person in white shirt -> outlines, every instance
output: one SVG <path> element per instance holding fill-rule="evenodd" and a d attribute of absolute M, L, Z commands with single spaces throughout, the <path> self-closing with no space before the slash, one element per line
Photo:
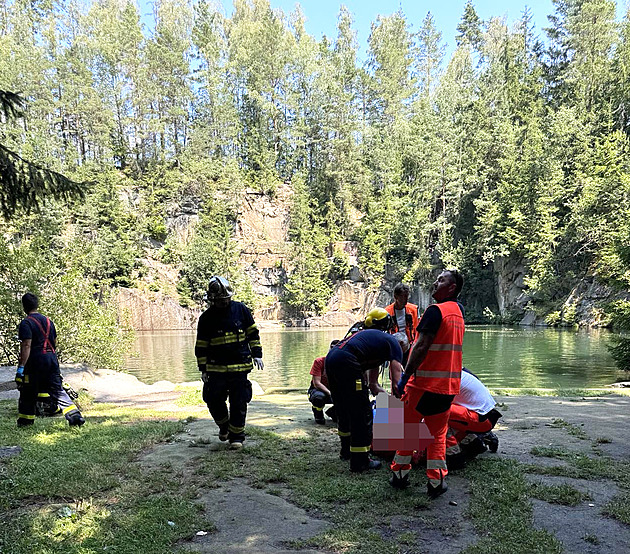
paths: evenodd
<path fill-rule="evenodd" d="M 460 392 L 454 397 L 449 417 L 447 437 L 447 460 L 450 468 L 452 464 L 461 467 L 465 462 L 488 449 L 492 452 L 496 452 L 498 448 L 498 437 L 492 431 L 502 414 L 495 408 L 496 402 L 486 387 L 474 374 L 464 367 L 462 371 Z"/>

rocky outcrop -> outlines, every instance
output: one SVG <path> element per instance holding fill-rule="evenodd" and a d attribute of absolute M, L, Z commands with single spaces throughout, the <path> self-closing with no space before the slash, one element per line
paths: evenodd
<path fill-rule="evenodd" d="M 135 289 L 119 288 L 117 297 L 120 320 L 127 321 L 134 330 L 159 330 L 182 329 L 194 329 L 201 312 L 180 306 L 177 301 L 159 292 L 145 292 Z"/>
<path fill-rule="evenodd" d="M 616 300 L 623 300 L 630 301 L 630 291 L 621 291 L 615 290 L 599 281 L 596 276 L 591 275 L 584 278 L 574 287 L 561 309 L 561 318 L 563 322 L 581 326 L 600 327 L 609 325 L 603 309 L 605 305 Z"/>
<path fill-rule="evenodd" d="M 523 314 L 526 306 L 531 299 L 525 291 L 524 278 L 526 274 L 526 268 L 522 261 L 509 258 L 500 257 L 495 260 L 494 265 L 496 298 L 500 315 L 505 318 L 509 313 L 518 314 Z"/>

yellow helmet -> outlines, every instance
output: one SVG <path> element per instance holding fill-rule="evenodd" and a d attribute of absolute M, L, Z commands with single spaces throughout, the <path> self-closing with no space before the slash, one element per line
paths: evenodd
<path fill-rule="evenodd" d="M 365 320 L 364 324 L 366 328 L 371 329 L 377 329 L 379 330 L 388 331 L 392 325 L 392 318 L 386 310 L 382 308 L 373 308 L 368 314 Z"/>

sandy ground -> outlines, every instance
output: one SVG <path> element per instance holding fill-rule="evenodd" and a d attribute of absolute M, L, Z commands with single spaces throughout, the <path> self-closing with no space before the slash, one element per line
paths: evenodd
<path fill-rule="evenodd" d="M 598 447 L 603 455 L 626 462 L 630 455 L 627 430 L 630 413 L 630 396 L 611 396 L 592 398 L 496 397 L 503 416 L 496 431 L 500 439 L 499 453 L 481 456 L 500 456 L 526 463 L 562 465 L 562 461 L 535 457 L 529 453 L 534 446 L 558 446 L 593 456 L 593 440 L 603 439 Z M 330 524 L 314 517 L 280 497 L 248 486 L 246 482 L 233 480 L 203 492 L 200 500 L 206 508 L 208 518 L 216 524 L 217 532 L 194 538 L 189 547 L 201 552 L 225 552 L 232 554 L 250 552 L 288 552 L 285 541 L 308 538 L 320 532 Z M 601 514 L 601 508 L 619 491 L 615 483 L 602 480 L 586 480 L 528 475 L 528 479 L 549 484 L 567 483 L 591 495 L 592 499 L 573 507 L 553 505 L 537 500 L 533 501 L 535 526 L 548 530 L 562 541 L 566 552 L 609 553 L 627 553 L 630 542 L 630 528 Z M 173 403 L 181 393 L 172 383 L 164 381 L 151 385 L 142 384 L 133 376 L 104 370 L 93 372 L 78 367 L 64 368 L 65 379 L 76 389 L 85 388 L 97 401 L 173 412 L 174 418 L 183 409 Z M 321 434 L 323 444 L 330 444 L 331 452 L 336 452 L 337 444 L 331 423 L 321 427 L 314 425 L 309 404 L 304 394 L 265 394 L 255 385 L 255 396 L 249 408 L 248 424 L 289 436 L 296 436 L 310 428 Z M 432 511 L 441 518 L 440 525 L 422 529 L 423 541 L 412 552 L 456 551 L 476 541 L 472 526 L 464 516 L 469 501 L 468 484 L 463 477 L 454 474 L 449 477 L 449 492 L 434 502 Z M 211 456 L 213 450 L 227 447 L 216 438 L 216 427 L 204 406 L 198 406 L 198 418 L 187 425 L 186 430 L 169 443 L 156 446 L 142 458 L 141 463 L 148 467 L 169 463 L 179 467 L 190 466 L 193 458 Z M 17 391 L 10 390 L 13 368 L 0 368 L 0 398 L 17 398 Z M 583 431 L 586 438 L 571 435 L 553 420 L 562 420 Z M 423 493 L 421 472 L 414 472 L 418 495 Z M 387 469 L 381 469 L 383 479 L 387 479 Z M 347 471 L 346 466 L 340 463 L 340 471 Z"/>

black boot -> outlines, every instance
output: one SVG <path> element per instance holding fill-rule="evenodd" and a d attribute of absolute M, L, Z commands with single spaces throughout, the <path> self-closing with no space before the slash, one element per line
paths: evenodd
<path fill-rule="evenodd" d="M 403 477 L 398 477 L 394 472 L 390 477 L 389 482 L 391 486 L 397 489 L 403 489 L 407 488 L 410 484 L 409 479 L 409 475 L 407 474 Z"/>
<path fill-rule="evenodd" d="M 478 435 L 486 446 L 487 446 L 489 451 L 493 453 L 497 453 L 499 442 L 498 436 L 491 431 Z"/>
<path fill-rule="evenodd" d="M 486 452 L 487 448 L 482 439 L 477 435 L 473 433 L 470 433 L 461 441 L 460 446 L 467 459 L 470 460 L 474 458 L 479 454 Z"/>
<path fill-rule="evenodd" d="M 438 487 L 434 487 L 429 483 L 427 483 L 427 494 L 431 499 L 435 499 L 444 493 L 448 490 L 448 486 L 443 479 Z"/>
<path fill-rule="evenodd" d="M 381 462 L 376 460 L 372 460 L 367 453 L 358 453 L 354 452 L 356 453 L 351 453 L 350 464 L 350 468 L 351 472 L 361 472 L 373 469 L 378 469 L 382 466 Z"/>
<path fill-rule="evenodd" d="M 341 448 L 339 456 L 341 460 L 351 460 L 350 444 L 351 436 L 340 436 Z"/>
<path fill-rule="evenodd" d="M 325 414 L 329 417 L 330 417 L 333 422 L 337 423 L 337 419 L 335 407 L 333 406 L 326 410 Z"/>
<path fill-rule="evenodd" d="M 324 425 L 325 423 L 325 418 L 323 412 L 324 411 L 320 408 L 313 407 L 312 409 L 314 417 L 315 423 L 317 424 Z"/>

